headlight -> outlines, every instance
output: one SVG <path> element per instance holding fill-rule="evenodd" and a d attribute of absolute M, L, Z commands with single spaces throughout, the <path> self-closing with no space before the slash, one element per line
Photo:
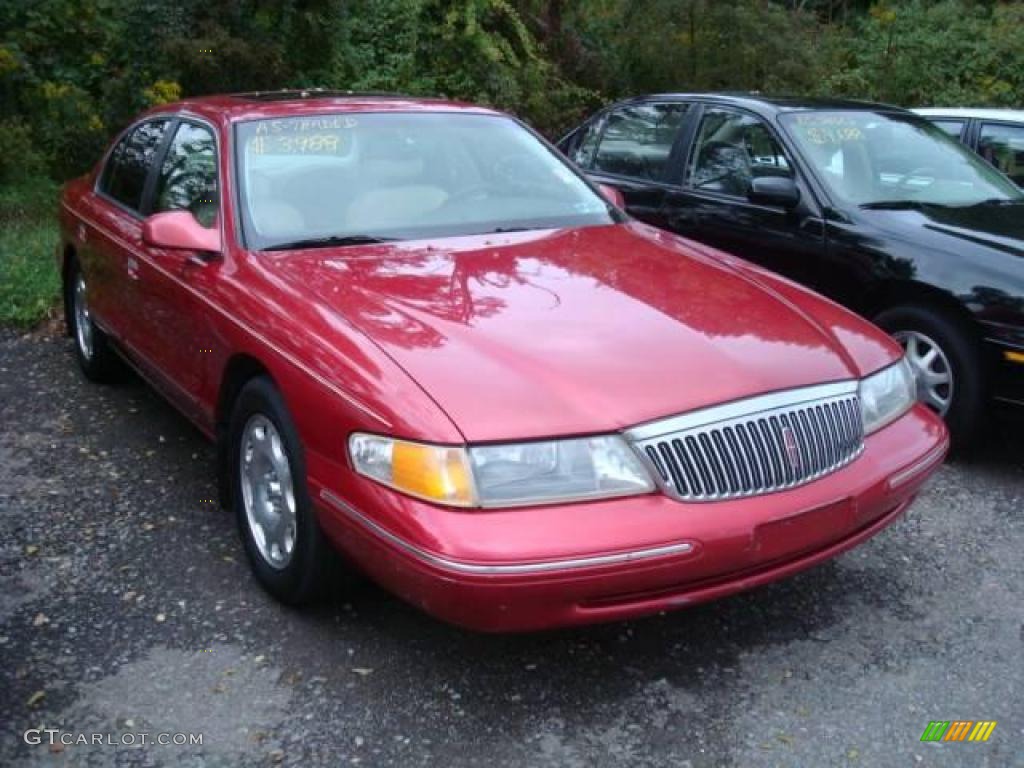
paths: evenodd
<path fill-rule="evenodd" d="M 906 413 L 913 405 L 916 395 L 915 379 L 910 366 L 905 357 L 898 362 L 860 381 L 859 393 L 865 434 L 869 434 L 880 429 Z"/>
<path fill-rule="evenodd" d="M 350 439 L 350 452 L 356 471 L 409 495 L 448 505 L 495 507 L 550 503 L 648 493 L 655 487 L 642 463 L 620 436 L 609 436 L 468 447 L 435 446 L 355 433 Z"/>
<path fill-rule="evenodd" d="M 471 447 L 469 451 L 481 505 L 496 506 L 531 504 L 588 499 L 646 493 L 655 489 L 647 470 L 622 438 L 617 436 L 596 437 L 528 443 Z"/>

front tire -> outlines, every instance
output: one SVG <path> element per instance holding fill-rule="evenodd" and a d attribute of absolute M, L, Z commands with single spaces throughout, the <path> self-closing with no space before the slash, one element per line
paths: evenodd
<path fill-rule="evenodd" d="M 67 276 L 64 288 L 65 313 L 74 345 L 76 359 L 85 376 L 94 382 L 112 382 L 118 378 L 122 371 L 121 363 L 111 345 L 108 336 L 95 324 L 89 306 L 86 279 L 77 261 L 72 261 L 67 271 Z"/>
<path fill-rule="evenodd" d="M 229 470 L 232 484 L 232 501 L 241 537 L 253 572 L 263 587 L 278 600 L 288 604 L 301 604 L 312 600 L 322 585 L 329 553 L 326 541 L 317 521 L 307 488 L 304 458 L 297 432 L 280 394 L 266 377 L 257 377 L 247 383 L 237 397 L 229 424 L 228 439 Z"/>
<path fill-rule="evenodd" d="M 884 311 L 874 321 L 892 335 L 904 348 L 917 380 L 918 399 L 943 418 L 948 426 L 954 445 L 959 449 L 967 449 L 976 442 L 984 424 L 986 409 L 987 376 L 979 341 L 964 321 L 948 312 L 925 305 L 906 305 Z"/>

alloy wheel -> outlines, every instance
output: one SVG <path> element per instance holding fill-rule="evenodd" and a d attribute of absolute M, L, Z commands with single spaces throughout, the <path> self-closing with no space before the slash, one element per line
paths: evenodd
<path fill-rule="evenodd" d="M 945 416 L 950 408 L 954 393 L 954 382 L 952 366 L 945 352 L 933 339 L 918 331 L 896 331 L 893 336 L 903 347 L 915 376 L 918 400 L 925 404 L 941 416 Z"/>
<path fill-rule="evenodd" d="M 91 360 L 94 351 L 93 340 L 93 328 L 90 311 L 88 305 L 86 284 L 83 276 L 79 273 L 76 278 L 73 293 L 73 299 L 76 339 L 79 350 L 85 360 Z"/>

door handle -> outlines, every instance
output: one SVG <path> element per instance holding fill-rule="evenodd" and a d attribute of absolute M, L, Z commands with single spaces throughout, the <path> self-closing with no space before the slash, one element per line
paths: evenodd
<path fill-rule="evenodd" d="M 139 267 L 138 261 L 133 257 L 129 257 L 126 261 L 126 270 L 130 279 L 135 280 L 139 279 L 138 269 Z"/>
<path fill-rule="evenodd" d="M 218 258 L 219 254 L 213 252 L 203 251 L 194 251 L 188 253 L 182 265 L 182 271 L 188 271 L 188 267 L 194 267 L 203 268 L 207 267 Z"/>

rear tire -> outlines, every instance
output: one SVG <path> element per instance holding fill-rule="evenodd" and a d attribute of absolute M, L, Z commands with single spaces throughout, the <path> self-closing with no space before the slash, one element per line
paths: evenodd
<path fill-rule="evenodd" d="M 967 324 L 952 313 L 928 305 L 904 305 L 884 311 L 874 319 L 877 324 L 896 338 L 906 351 L 918 381 L 918 399 L 942 417 L 949 428 L 954 447 L 960 450 L 968 449 L 977 442 L 985 424 L 988 378 L 979 339 Z"/>
<path fill-rule="evenodd" d="M 77 261 L 73 260 L 68 267 L 64 287 L 65 314 L 69 326 L 68 330 L 73 340 L 76 359 L 85 376 L 92 381 L 109 383 L 119 379 L 124 370 L 123 365 L 112 347 L 108 336 L 94 323 L 88 302 L 88 292 L 85 277 Z"/>
<path fill-rule="evenodd" d="M 258 581 L 272 596 L 287 604 L 296 605 L 312 601 L 324 585 L 330 557 L 329 546 L 319 526 L 307 488 L 304 458 L 297 431 L 280 394 L 268 378 L 260 376 L 252 379 L 243 387 L 235 402 L 228 428 L 228 468 L 231 485 L 231 499 L 240 533 L 251 567 Z"/>

